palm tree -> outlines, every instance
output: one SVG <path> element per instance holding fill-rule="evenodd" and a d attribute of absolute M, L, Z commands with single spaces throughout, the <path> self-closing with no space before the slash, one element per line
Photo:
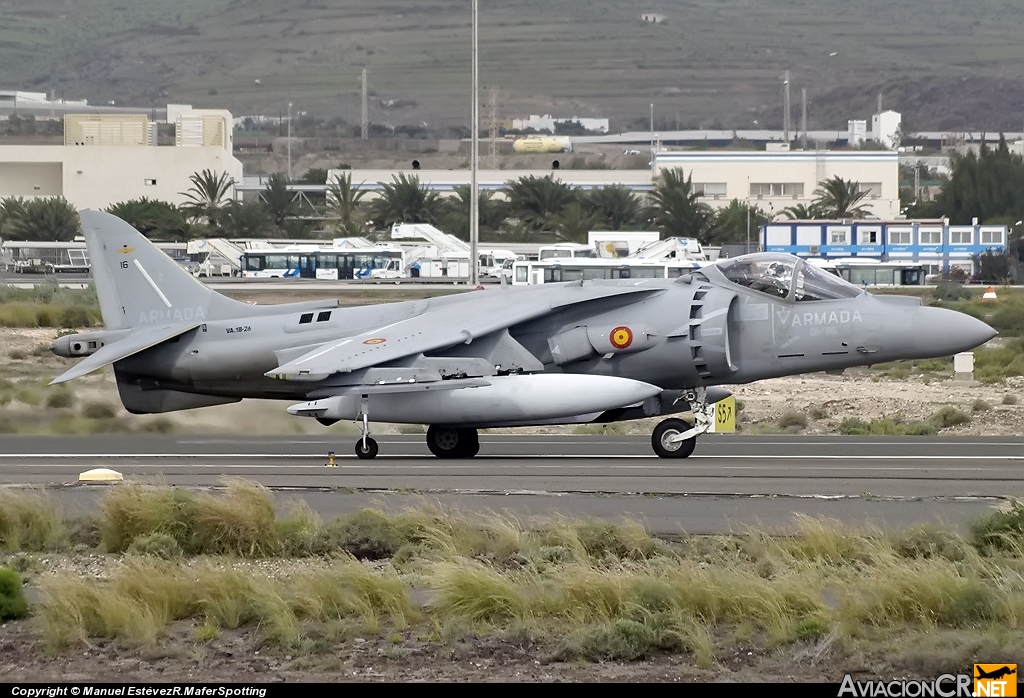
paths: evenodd
<path fill-rule="evenodd" d="M 10 197 L 0 201 L 0 238 L 10 238 L 9 227 L 13 221 L 23 214 L 26 202 L 23 197 Z"/>
<path fill-rule="evenodd" d="M 112 204 L 106 211 L 124 220 L 145 236 L 152 239 L 182 241 L 192 238 L 193 226 L 189 222 L 181 209 L 167 202 L 142 198 Z"/>
<path fill-rule="evenodd" d="M 790 220 L 813 220 L 820 217 L 820 213 L 814 205 L 808 206 L 801 204 L 797 204 L 792 206 L 784 208 L 780 213 Z"/>
<path fill-rule="evenodd" d="M 11 207 L 13 211 L 3 225 L 9 239 L 40 241 L 72 241 L 76 235 L 81 234 L 80 222 L 76 209 L 62 197 L 33 198 L 25 202 L 20 208 L 16 205 Z M 4 209 L 8 208 L 7 201 Z"/>
<path fill-rule="evenodd" d="M 201 172 L 195 173 L 189 177 L 192 186 L 188 191 L 183 193 L 187 200 L 182 207 L 190 217 L 199 222 L 214 226 L 217 213 L 220 208 L 225 202 L 236 182 L 226 171 L 217 175 L 213 170 L 205 169 Z"/>
<path fill-rule="evenodd" d="M 286 219 L 293 217 L 298 208 L 294 192 L 288 189 L 288 179 L 286 175 L 281 173 L 275 173 L 268 178 L 267 186 L 261 194 L 263 201 L 266 205 L 266 209 L 274 224 L 280 231 L 284 232 Z"/>
<path fill-rule="evenodd" d="M 367 191 L 359 187 L 353 187 L 351 173 L 338 174 L 327 185 L 327 213 L 331 218 L 336 219 L 333 226 L 336 231 L 352 236 L 359 236 L 365 234 L 365 220 L 361 214 L 360 201 Z"/>
<path fill-rule="evenodd" d="M 511 215 L 541 230 L 553 230 L 553 217 L 568 204 L 578 199 L 576 194 L 570 186 L 554 179 L 550 174 L 544 177 L 526 176 L 516 180 L 509 181 L 503 190 L 507 197 Z"/>
<path fill-rule="evenodd" d="M 576 242 L 586 242 L 588 238 L 588 232 L 594 229 L 599 221 L 597 215 L 586 211 L 578 200 L 565 205 L 552 220 L 553 225 L 558 235 L 566 240 Z"/>
<path fill-rule="evenodd" d="M 699 200 L 701 195 L 693 190 L 692 175 L 687 179 L 680 167 L 661 171 L 655 181 L 655 188 L 651 195 L 653 223 L 660 232 L 662 238 L 673 237 L 686 237 L 695 238 L 707 245 L 710 231 L 714 221 L 714 213 L 710 207 Z"/>
<path fill-rule="evenodd" d="M 428 190 L 415 175 L 407 177 L 403 172 L 393 177 L 393 183 L 380 183 L 383 190 L 380 197 L 370 204 L 374 222 L 378 228 L 389 228 L 396 223 L 436 223 L 441 213 L 443 202 L 437 193 Z"/>
<path fill-rule="evenodd" d="M 732 199 L 727 206 L 717 211 L 713 227 L 709 235 L 710 244 L 735 243 L 744 243 L 748 238 L 748 230 L 751 239 L 755 241 L 759 239 L 759 227 L 769 221 L 768 215 L 756 206 L 752 207 L 746 202 L 739 199 Z"/>
<path fill-rule="evenodd" d="M 815 190 L 812 205 L 823 217 L 835 219 L 854 218 L 863 218 L 871 211 L 865 206 L 858 206 L 859 202 L 867 195 L 867 191 L 860 191 L 859 183 L 849 180 L 844 180 L 837 175 L 819 184 L 821 185 Z"/>
<path fill-rule="evenodd" d="M 641 204 L 637 196 L 627 187 L 623 185 L 611 185 L 591 190 L 586 197 L 587 204 L 591 212 L 597 215 L 600 227 L 615 231 L 627 229 L 634 229 L 642 225 Z"/>
<path fill-rule="evenodd" d="M 445 200 L 440 223 L 444 231 L 468 241 L 470 236 L 470 214 L 471 194 L 469 185 L 460 185 L 455 188 L 456 196 Z M 481 238 L 495 234 L 505 219 L 507 212 L 506 202 L 493 199 L 494 191 L 480 190 L 478 202 L 479 230 Z"/>
<path fill-rule="evenodd" d="M 229 202 L 224 206 L 219 215 L 224 235 L 233 238 L 254 238 L 263 237 L 271 233 L 273 227 L 267 205 L 261 201 L 242 201 L 234 200 Z"/>

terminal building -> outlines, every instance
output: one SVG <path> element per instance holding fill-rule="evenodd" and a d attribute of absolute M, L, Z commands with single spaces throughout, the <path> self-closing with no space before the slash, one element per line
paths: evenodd
<path fill-rule="evenodd" d="M 975 273 L 975 257 L 988 252 L 1005 255 L 1009 227 L 1002 225 L 950 225 L 948 220 L 828 221 L 796 220 L 770 223 L 761 227 L 761 246 L 764 251 L 788 253 L 803 257 L 815 257 L 833 261 L 848 259 L 871 260 L 882 262 L 911 262 L 923 265 L 927 275 L 941 274 L 958 268 L 969 276 Z"/>
<path fill-rule="evenodd" d="M 145 197 L 177 204 L 185 203 L 191 175 L 206 169 L 219 173 L 226 172 L 238 182 L 242 180 L 242 163 L 233 156 L 231 112 L 221 110 L 194 110 L 186 105 L 168 105 L 168 119 L 176 125 L 174 146 L 157 146 L 156 125 L 144 114 L 68 114 L 65 118 L 65 145 L 0 145 L 0 199 L 11 197 L 46 197 L 61 196 L 78 209 L 102 209 L 119 202 Z"/>
<path fill-rule="evenodd" d="M 695 190 L 703 194 L 703 201 L 717 208 L 725 206 L 733 199 L 739 199 L 759 208 L 771 217 L 780 215 L 785 208 L 799 205 L 810 206 L 815 197 L 814 193 L 820 183 L 835 176 L 858 183 L 867 196 L 861 201 L 877 219 L 890 220 L 899 215 L 899 175 L 898 154 L 892 151 L 782 151 L 686 151 L 657 153 L 655 160 L 656 174 L 674 168 L 681 168 L 686 176 L 691 178 Z"/>

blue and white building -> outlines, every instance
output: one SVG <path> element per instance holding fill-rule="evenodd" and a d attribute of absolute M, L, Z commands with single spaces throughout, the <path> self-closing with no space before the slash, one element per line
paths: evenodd
<path fill-rule="evenodd" d="M 958 268 L 973 275 L 975 257 L 988 251 L 1005 255 L 1009 228 L 1004 225 L 950 225 L 948 220 L 836 221 L 793 220 L 766 224 L 761 227 L 761 245 L 764 251 L 782 252 L 804 257 L 816 257 L 829 260 L 852 258 L 874 259 L 881 262 L 902 261 L 924 264 L 928 274 L 937 274 Z"/>

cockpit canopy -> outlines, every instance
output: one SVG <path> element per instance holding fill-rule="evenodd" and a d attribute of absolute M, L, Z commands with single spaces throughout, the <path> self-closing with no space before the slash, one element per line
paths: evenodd
<path fill-rule="evenodd" d="M 717 262 L 716 266 L 728 280 L 751 289 L 782 299 L 790 299 L 798 301 L 834 300 L 854 297 L 861 294 L 862 290 L 835 275 L 822 270 L 795 256 L 775 253 L 755 253 Z"/>

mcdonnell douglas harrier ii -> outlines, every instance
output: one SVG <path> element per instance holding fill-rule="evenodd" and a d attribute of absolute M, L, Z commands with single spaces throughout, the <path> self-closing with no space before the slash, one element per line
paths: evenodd
<path fill-rule="evenodd" d="M 266 397 L 296 401 L 287 411 L 329 425 L 341 420 L 361 421 L 362 435 L 354 449 L 359 458 L 374 458 L 379 448 L 370 435 L 370 420 L 429 425 L 426 438 L 430 452 L 441 458 L 470 458 L 479 451 L 479 428 L 612 422 L 670 414 L 653 429 L 652 446 L 659 457 L 684 459 L 693 452 L 697 437 L 709 429 L 706 407 L 730 394 L 720 386 L 815 371 L 828 371 L 895 360 L 946 356 L 978 346 L 997 334 L 989 325 L 957 311 L 923 306 L 917 298 L 872 295 L 793 256 L 762 252 L 721 261 L 676 279 L 597 280 L 484 290 L 423 300 L 342 309 L 336 300 L 261 306 L 234 301 L 204 286 L 124 221 L 104 212 L 82 211 L 81 215 L 105 330 L 59 337 L 51 347 L 58 356 L 86 358 L 52 382 L 64 383 L 112 363 L 122 404 L 133 414 L 159 413 Z"/>

